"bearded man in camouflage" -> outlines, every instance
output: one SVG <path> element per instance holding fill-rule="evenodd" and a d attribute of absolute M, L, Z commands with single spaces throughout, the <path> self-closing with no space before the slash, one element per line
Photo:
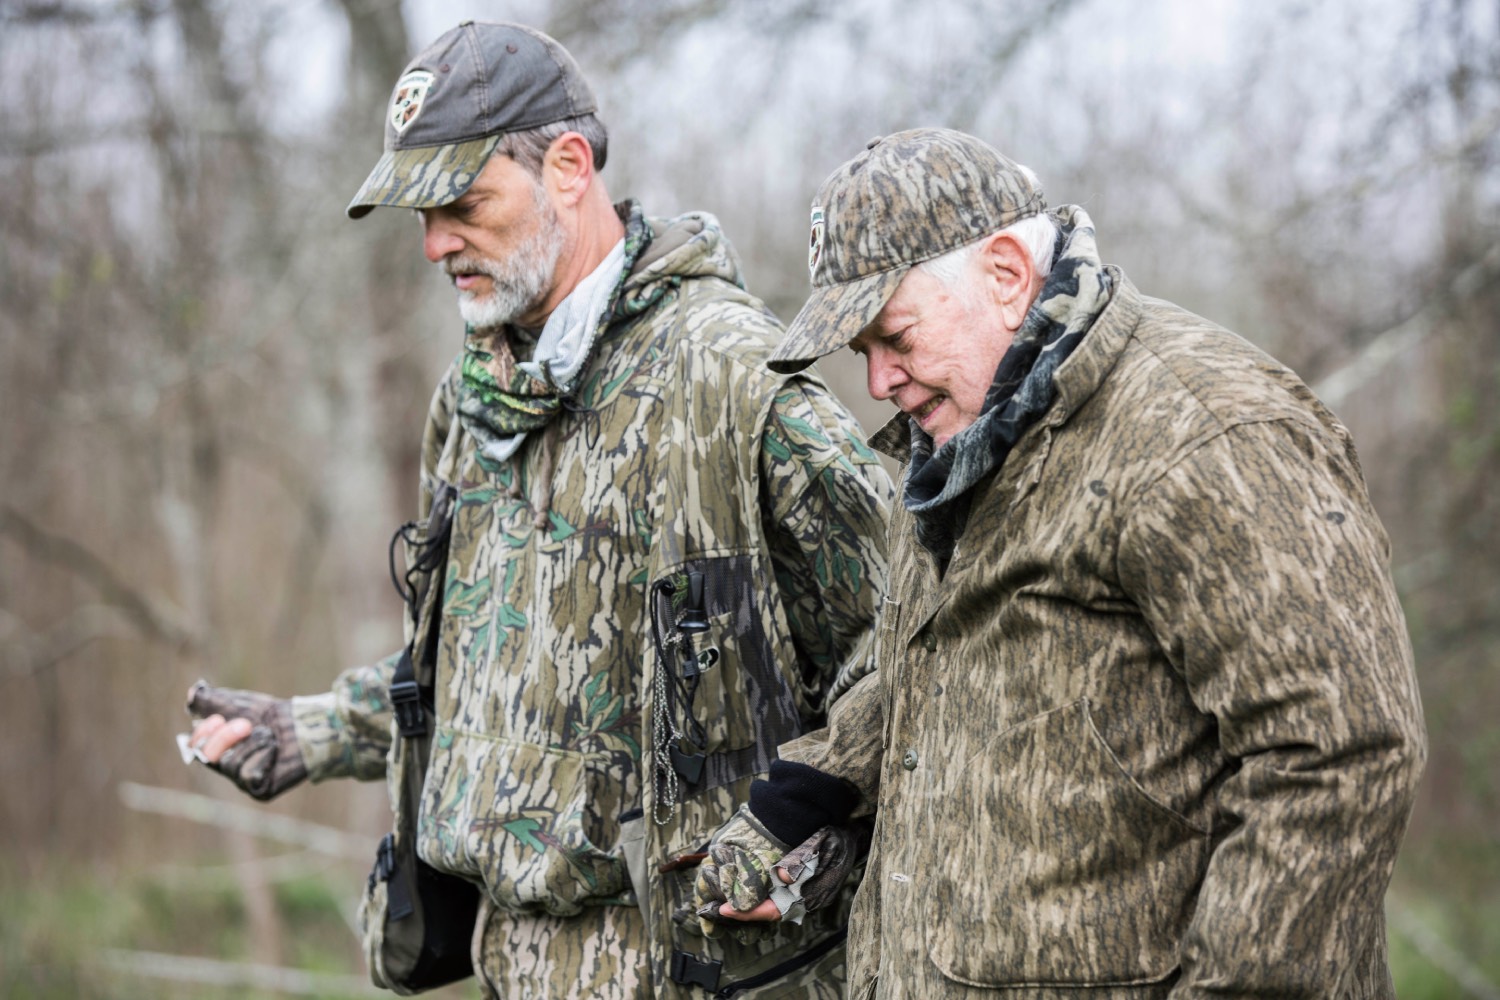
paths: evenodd
<path fill-rule="evenodd" d="M 649 219 L 633 201 L 613 205 L 599 176 L 607 148 L 591 90 L 568 53 L 551 38 L 518 25 L 465 23 L 437 40 L 407 67 L 395 89 L 386 124 L 386 151 L 348 209 L 357 218 L 379 205 L 416 210 L 427 257 L 451 276 L 467 328 L 462 353 L 438 385 L 424 433 L 421 519 L 402 535 L 412 550 L 403 588 L 414 605 L 407 655 L 435 675 L 424 692 L 398 657 L 343 673 L 328 694 L 284 700 L 199 685 L 188 707 L 198 717 L 190 748 L 263 799 L 306 779 L 391 777 L 398 833 L 409 823 L 419 856 L 439 872 L 461 876 L 481 889 L 472 960 L 485 991 L 498 997 L 704 997 L 704 987 L 754 997 L 843 995 L 842 917 L 838 913 L 761 941 L 705 941 L 688 906 L 697 855 L 786 741 L 821 724 L 830 700 L 871 670 L 876 596 L 885 580 L 884 532 L 892 486 L 849 414 L 816 378 L 773 375 L 765 366 L 781 328 L 741 283 L 736 255 L 709 214 Z M 398 792 L 416 753 L 402 753 L 404 705 L 430 752 L 415 818 Z"/>
<path fill-rule="evenodd" d="M 835 706 L 828 729 L 782 746 L 782 760 L 752 789 L 749 812 L 781 844 L 796 844 L 811 830 L 876 808 L 875 843 L 850 923 L 850 996 L 863 997 L 1132 998 L 1392 998 L 1382 903 L 1425 756 L 1425 735 L 1408 636 L 1389 570 L 1388 538 L 1370 504 L 1349 433 L 1292 372 L 1235 335 L 1169 303 L 1142 295 L 1118 268 L 1100 262 L 1090 217 L 1076 205 L 1048 210 L 1036 177 L 971 135 L 919 129 L 878 140 L 825 181 L 813 209 L 812 295 L 770 363 L 784 373 L 847 345 L 866 359 L 869 393 L 902 411 L 872 441 L 903 464 L 877 670 Z M 780 904 L 758 899 L 740 865 L 698 883 L 707 919 L 777 919 Z M 737 820 L 716 838 L 769 871 L 779 845 L 759 842 Z M 808 858 L 799 848 L 779 881 L 799 875 Z"/>

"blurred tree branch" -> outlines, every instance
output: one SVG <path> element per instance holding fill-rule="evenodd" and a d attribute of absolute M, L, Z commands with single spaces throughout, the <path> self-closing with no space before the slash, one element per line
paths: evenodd
<path fill-rule="evenodd" d="M 8 666 L 6 672 L 12 676 L 30 676 L 50 668 L 91 643 L 103 639 L 136 637 L 140 631 L 124 623 L 119 608 L 103 605 L 85 605 L 72 609 L 62 621 L 53 625 L 44 633 L 37 634 L 17 616 L 0 608 L 0 641 L 3 645 Z"/>
<path fill-rule="evenodd" d="M 374 858 L 377 845 L 376 839 L 269 811 L 262 807 L 181 790 L 124 781 L 117 786 L 121 801 L 132 810 L 183 819 L 220 829 L 238 831 L 342 860 Z"/>
<path fill-rule="evenodd" d="M 13 5 L 8 4 L 0 5 L 0 24 L 9 24 L 17 28 L 37 25 L 60 24 L 71 27 L 88 27 L 124 18 L 147 19 L 162 15 L 165 3 L 153 3 L 146 0 L 119 0 L 113 3 L 64 3 L 53 0 L 34 0 Z"/>
<path fill-rule="evenodd" d="M 30 158 L 72 152 L 85 147 L 124 142 L 150 141 L 153 131 L 159 131 L 161 123 L 146 119 L 135 121 L 73 125 L 66 129 L 26 134 L 8 134 L 0 143 L 0 156 Z M 200 139 L 242 142 L 254 139 L 257 131 L 243 125 L 227 121 L 219 116 L 208 114 L 185 126 L 184 133 Z"/>
<path fill-rule="evenodd" d="M 1481 293 L 1500 280 L 1500 242 L 1496 242 L 1473 263 L 1459 271 L 1440 292 L 1428 295 L 1417 312 L 1401 322 L 1373 336 L 1358 351 L 1354 357 L 1312 384 L 1313 391 L 1329 406 L 1336 410 L 1391 361 L 1433 334 L 1446 329 L 1446 321 L 1457 307 Z"/>
<path fill-rule="evenodd" d="M 1440 148 L 1428 150 L 1395 167 L 1380 162 L 1352 177 L 1341 178 L 1334 184 L 1312 193 L 1303 193 L 1273 212 L 1247 213 L 1244 204 L 1236 202 L 1223 207 L 1216 206 L 1181 184 L 1170 184 L 1169 192 L 1189 217 L 1205 227 L 1224 234 L 1243 245 L 1263 245 L 1276 239 L 1277 234 L 1315 213 L 1358 203 L 1397 189 L 1420 173 L 1461 162 L 1495 139 L 1500 129 L 1500 110 L 1483 119 L 1472 123 L 1460 138 Z M 1163 174 L 1159 179 L 1171 180 L 1171 174 Z"/>
<path fill-rule="evenodd" d="M 0 506 L 0 535 L 10 537 L 35 558 L 63 567 L 98 592 L 108 606 L 121 613 L 135 628 L 137 633 L 180 647 L 193 648 L 200 640 L 199 630 L 178 608 L 131 586 L 98 555 L 72 539 L 44 531 L 15 509 Z M 96 614 L 91 613 L 71 627 L 68 633 L 86 642 L 89 634 L 106 632 Z"/>
<path fill-rule="evenodd" d="M 365 977 L 322 972 L 314 972 L 263 963 L 249 963 L 121 949 L 107 949 L 102 952 L 103 962 L 112 975 L 128 974 L 173 982 L 225 988 L 236 987 L 287 995 L 318 997 L 336 996 L 387 997 L 389 992 L 375 988 Z"/>

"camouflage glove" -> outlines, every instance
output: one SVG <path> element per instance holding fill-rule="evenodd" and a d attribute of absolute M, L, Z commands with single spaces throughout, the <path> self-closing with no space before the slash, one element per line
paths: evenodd
<path fill-rule="evenodd" d="M 848 826 L 825 826 L 776 862 L 774 867 L 783 869 L 792 880 L 790 884 L 782 884 L 778 877 L 772 887 L 771 896 L 784 920 L 799 924 L 806 911 L 817 910 L 834 899 L 858 860 L 868 848 L 869 822 L 856 821 Z"/>
<path fill-rule="evenodd" d="M 769 897 L 774 883 L 781 884 L 771 867 L 787 852 L 787 846 L 768 832 L 746 805 L 741 805 L 735 815 L 721 827 L 711 840 L 706 857 L 700 865 L 695 879 L 693 907 L 697 914 L 700 930 L 708 937 L 717 936 L 725 921 L 717 912 L 726 901 L 736 910 L 747 913 Z"/>
<path fill-rule="evenodd" d="M 304 780 L 307 775 L 307 769 L 295 737 L 290 701 L 255 692 L 214 687 L 201 680 L 192 687 L 187 705 L 188 712 L 197 720 L 217 713 L 226 719 L 245 718 L 254 726 L 248 736 L 228 749 L 217 762 L 205 765 L 229 777 L 238 787 L 259 801 L 269 800 Z"/>

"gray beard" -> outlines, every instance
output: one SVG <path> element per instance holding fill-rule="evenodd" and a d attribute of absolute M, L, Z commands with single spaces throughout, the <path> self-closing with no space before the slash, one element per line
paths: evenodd
<path fill-rule="evenodd" d="M 472 271 L 482 273 L 491 278 L 493 288 L 482 297 L 470 292 L 459 292 L 458 303 L 461 318 L 476 330 L 494 329 L 514 321 L 541 303 L 555 274 L 566 238 L 555 211 L 538 188 L 537 206 L 541 217 L 537 231 L 529 237 L 505 260 L 475 256 L 464 256 L 452 259 L 444 267 L 450 274 L 456 271 Z"/>

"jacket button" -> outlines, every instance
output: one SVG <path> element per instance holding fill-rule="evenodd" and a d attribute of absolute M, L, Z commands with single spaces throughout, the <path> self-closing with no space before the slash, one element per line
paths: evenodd
<path fill-rule="evenodd" d="M 925 631 L 921 634 L 920 641 L 923 649 L 930 653 L 935 651 L 937 644 L 935 636 L 929 631 Z"/>
<path fill-rule="evenodd" d="M 913 770 L 917 767 L 918 761 L 918 755 L 914 749 L 909 749 L 904 754 L 902 760 L 902 766 L 907 770 Z"/>

